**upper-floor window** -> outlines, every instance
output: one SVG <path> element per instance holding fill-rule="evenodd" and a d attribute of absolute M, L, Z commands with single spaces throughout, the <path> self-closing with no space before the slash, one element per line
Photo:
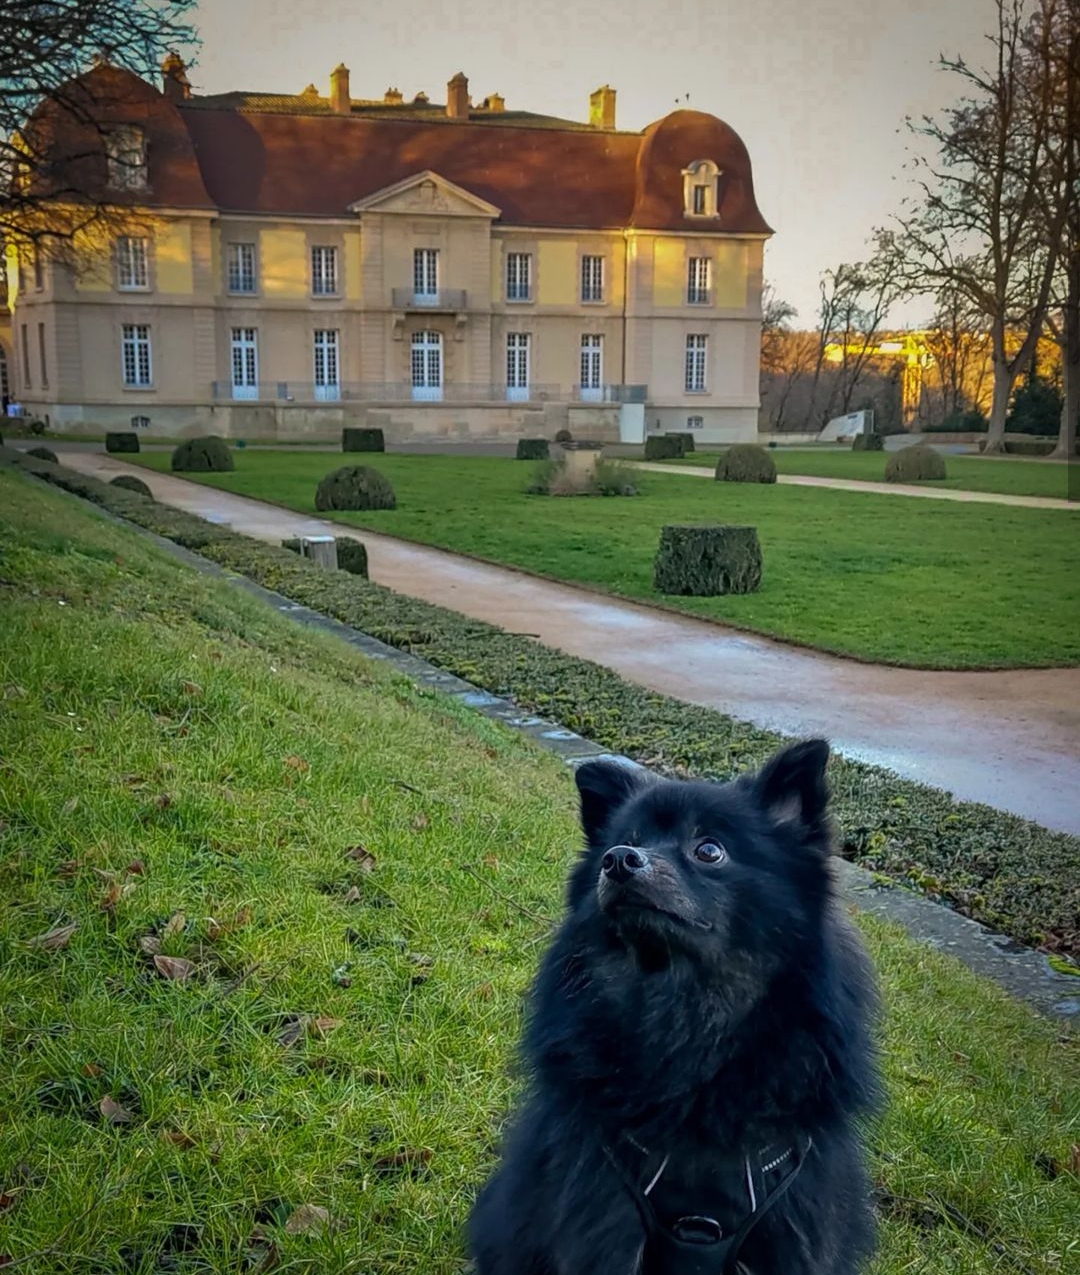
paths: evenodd
<path fill-rule="evenodd" d="M 118 125 L 108 128 L 104 140 L 107 162 L 108 185 L 117 189 L 143 189 L 147 184 L 147 160 L 145 136 L 142 129 L 133 125 Z"/>
<path fill-rule="evenodd" d="M 507 255 L 506 264 L 506 301 L 530 301 L 532 294 L 532 256 L 528 253 L 512 252 Z"/>
<path fill-rule="evenodd" d="M 337 248 L 332 246 L 314 246 L 311 251 L 311 266 L 312 294 L 319 296 L 337 295 L 338 291 L 338 271 Z"/>
<path fill-rule="evenodd" d="M 687 168 L 683 170 L 683 190 L 684 212 L 686 216 L 714 218 L 719 214 L 719 182 L 723 172 L 713 160 L 703 159 L 694 162 Z"/>
<path fill-rule="evenodd" d="M 437 298 L 439 285 L 438 250 L 434 248 L 415 248 L 414 253 L 413 288 L 414 300 L 420 302 L 426 301 L 431 302 Z"/>
<path fill-rule="evenodd" d="M 116 255 L 117 287 L 121 290 L 147 290 L 149 285 L 147 239 L 143 237 L 121 236 L 116 239 Z"/>
<path fill-rule="evenodd" d="M 707 387 L 706 373 L 708 338 L 703 334 L 691 334 L 686 337 L 685 368 L 685 390 L 689 393 L 698 393 L 705 392 Z"/>
<path fill-rule="evenodd" d="M 227 284 L 229 292 L 235 294 L 254 294 L 256 290 L 255 244 L 251 243 L 229 243 L 227 250 Z"/>
<path fill-rule="evenodd" d="M 596 255 L 586 255 L 581 258 L 581 302 L 602 302 L 604 298 L 604 258 Z"/>
<path fill-rule="evenodd" d="M 687 300 L 689 304 L 706 304 L 710 303 L 711 263 L 710 258 L 700 257 L 690 257 L 688 266 Z"/>

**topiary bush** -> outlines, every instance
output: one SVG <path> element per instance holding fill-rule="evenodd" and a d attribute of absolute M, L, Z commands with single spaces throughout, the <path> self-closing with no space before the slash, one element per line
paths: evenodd
<path fill-rule="evenodd" d="M 124 474 L 115 477 L 110 480 L 110 484 L 136 493 L 149 499 L 153 499 L 152 491 L 144 481 L 136 476 Z"/>
<path fill-rule="evenodd" d="M 545 460 L 549 458 L 550 452 L 548 440 L 543 438 L 523 438 L 518 441 L 516 451 L 516 460 Z"/>
<path fill-rule="evenodd" d="M 648 437 L 645 442 L 644 459 L 651 461 L 658 461 L 683 457 L 685 450 L 684 440 L 685 436 L 681 434 L 660 434 Z"/>
<path fill-rule="evenodd" d="M 762 557 L 756 529 L 752 527 L 712 525 L 671 525 L 662 527 L 658 550 L 654 562 L 654 587 L 659 593 L 683 596 L 712 596 L 734 593 L 739 594 L 753 592 L 759 588 L 762 574 Z"/>
<path fill-rule="evenodd" d="M 392 510 L 396 508 L 396 499 L 392 486 L 386 477 L 377 470 L 366 466 L 346 466 L 330 472 L 319 483 L 315 497 L 315 509 L 321 511 L 367 510 Z"/>
<path fill-rule="evenodd" d="M 1005 453 L 1012 455 L 1035 457 L 1044 457 L 1050 454 L 1056 447 L 1056 440 L 1048 438 L 1042 440 L 1034 439 L 1029 440 L 1011 439 L 1006 439 L 1004 445 Z"/>
<path fill-rule="evenodd" d="M 884 451 L 884 437 L 876 432 L 856 434 L 851 445 L 853 451 Z"/>
<path fill-rule="evenodd" d="M 1062 408 L 1062 397 L 1060 391 L 1051 383 L 1040 376 L 1033 376 L 1016 389 L 1006 421 L 1005 431 L 1045 436 L 1055 436 L 1059 433 Z"/>
<path fill-rule="evenodd" d="M 26 454 L 41 460 L 47 461 L 53 464 L 59 464 L 57 455 L 52 450 L 42 446 L 39 446 L 28 449 Z"/>
<path fill-rule="evenodd" d="M 557 431 L 554 437 L 554 441 L 559 444 L 569 443 L 573 441 L 573 436 L 570 430 L 564 428 Z"/>
<path fill-rule="evenodd" d="M 753 483 L 776 483 L 777 473 L 775 462 L 766 449 L 755 444 L 737 444 L 726 450 L 719 458 L 715 472 L 715 480 L 722 481 Z"/>
<path fill-rule="evenodd" d="M 211 435 L 185 441 L 174 450 L 171 460 L 171 470 L 178 472 L 231 472 L 235 467 L 232 453 L 226 441 L 218 436 Z"/>
<path fill-rule="evenodd" d="M 696 451 L 694 434 L 689 432 L 671 434 L 669 437 L 675 437 L 682 440 L 683 450 L 684 455 L 693 453 Z"/>
<path fill-rule="evenodd" d="M 107 453 L 140 453 L 140 443 L 138 435 L 133 432 L 106 432 L 105 437 L 105 448 Z"/>
<path fill-rule="evenodd" d="M 378 428 L 344 428 L 342 432 L 342 452 L 385 452 L 385 442 L 383 430 Z"/>
<path fill-rule="evenodd" d="M 886 462 L 884 477 L 886 481 L 900 483 L 929 480 L 939 480 L 947 478 L 944 457 L 932 447 L 922 444 L 916 444 L 902 449 L 892 454 Z"/>

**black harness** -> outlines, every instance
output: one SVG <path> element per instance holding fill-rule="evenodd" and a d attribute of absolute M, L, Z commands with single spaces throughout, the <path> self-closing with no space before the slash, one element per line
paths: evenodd
<path fill-rule="evenodd" d="M 650 1151 L 624 1133 L 613 1147 L 604 1146 L 605 1154 L 618 1173 L 638 1209 L 647 1236 L 640 1275 L 753 1275 L 739 1260 L 739 1254 L 752 1230 L 782 1197 L 802 1168 L 813 1141 L 807 1134 L 788 1144 L 777 1144 L 752 1155 L 731 1159 L 722 1172 L 723 1181 L 738 1183 L 731 1195 L 745 1201 L 732 1217 L 714 1218 L 715 1208 L 700 1200 L 687 1202 L 686 1195 L 672 1180 L 668 1156 Z"/>

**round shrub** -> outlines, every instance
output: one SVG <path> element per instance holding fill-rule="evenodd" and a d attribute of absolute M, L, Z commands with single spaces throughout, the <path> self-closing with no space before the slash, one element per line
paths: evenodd
<path fill-rule="evenodd" d="M 115 432 L 111 431 L 105 433 L 105 448 L 107 453 L 138 453 L 140 449 L 140 443 L 138 435 L 134 431 Z"/>
<path fill-rule="evenodd" d="M 321 511 L 367 510 L 393 509 L 397 506 L 392 486 L 385 476 L 375 469 L 365 466 L 345 466 L 329 473 L 319 483 L 315 497 L 315 509 Z"/>
<path fill-rule="evenodd" d="M 149 499 L 153 499 L 152 491 L 143 480 L 133 475 L 122 474 L 117 476 L 110 480 L 110 485 L 134 492 Z"/>
<path fill-rule="evenodd" d="M 571 431 L 567 429 L 559 429 L 554 436 L 554 442 L 561 444 L 572 442 L 573 438 Z"/>
<path fill-rule="evenodd" d="M 716 466 L 715 479 L 721 481 L 756 483 L 775 483 L 777 479 L 777 471 L 774 461 L 766 449 L 754 444 L 738 444 L 731 447 L 721 455 Z"/>
<path fill-rule="evenodd" d="M 652 435 L 645 440 L 644 457 L 646 461 L 659 461 L 669 459 L 681 458 L 685 451 L 685 440 L 687 436 L 683 434 L 672 433 Z"/>
<path fill-rule="evenodd" d="M 853 438 L 852 451 L 884 451 L 884 439 L 882 435 L 875 432 L 858 434 Z"/>
<path fill-rule="evenodd" d="M 549 456 L 549 447 L 548 440 L 543 438 L 523 438 L 518 440 L 516 450 L 516 460 L 546 460 Z"/>
<path fill-rule="evenodd" d="M 171 460 L 171 470 L 178 472 L 229 472 L 235 469 L 232 453 L 225 440 L 217 436 L 212 435 L 184 441 L 174 450 Z"/>
<path fill-rule="evenodd" d="M 31 434 L 35 436 L 42 436 L 46 431 L 46 425 L 44 421 L 38 418 L 32 418 L 28 424 L 28 429 Z"/>
<path fill-rule="evenodd" d="M 892 454 L 886 462 L 884 477 L 887 482 L 903 483 L 927 480 L 940 480 L 946 478 L 946 466 L 943 456 L 933 448 L 922 444 L 916 444 L 902 449 Z"/>
<path fill-rule="evenodd" d="M 59 463 L 57 455 L 52 450 L 42 446 L 37 446 L 27 450 L 26 454 L 35 458 L 55 464 Z"/>
<path fill-rule="evenodd" d="M 355 575 L 367 578 L 368 574 L 368 562 L 366 548 L 362 542 L 354 538 L 343 536 L 336 539 L 339 569 Z"/>

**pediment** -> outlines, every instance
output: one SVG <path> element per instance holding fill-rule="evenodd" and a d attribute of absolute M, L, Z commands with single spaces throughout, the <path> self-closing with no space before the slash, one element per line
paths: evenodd
<path fill-rule="evenodd" d="M 358 213 L 372 212 L 394 214 L 498 218 L 501 211 L 493 205 L 442 177 L 434 171 L 428 170 L 409 177 L 349 205 L 349 210 Z"/>

